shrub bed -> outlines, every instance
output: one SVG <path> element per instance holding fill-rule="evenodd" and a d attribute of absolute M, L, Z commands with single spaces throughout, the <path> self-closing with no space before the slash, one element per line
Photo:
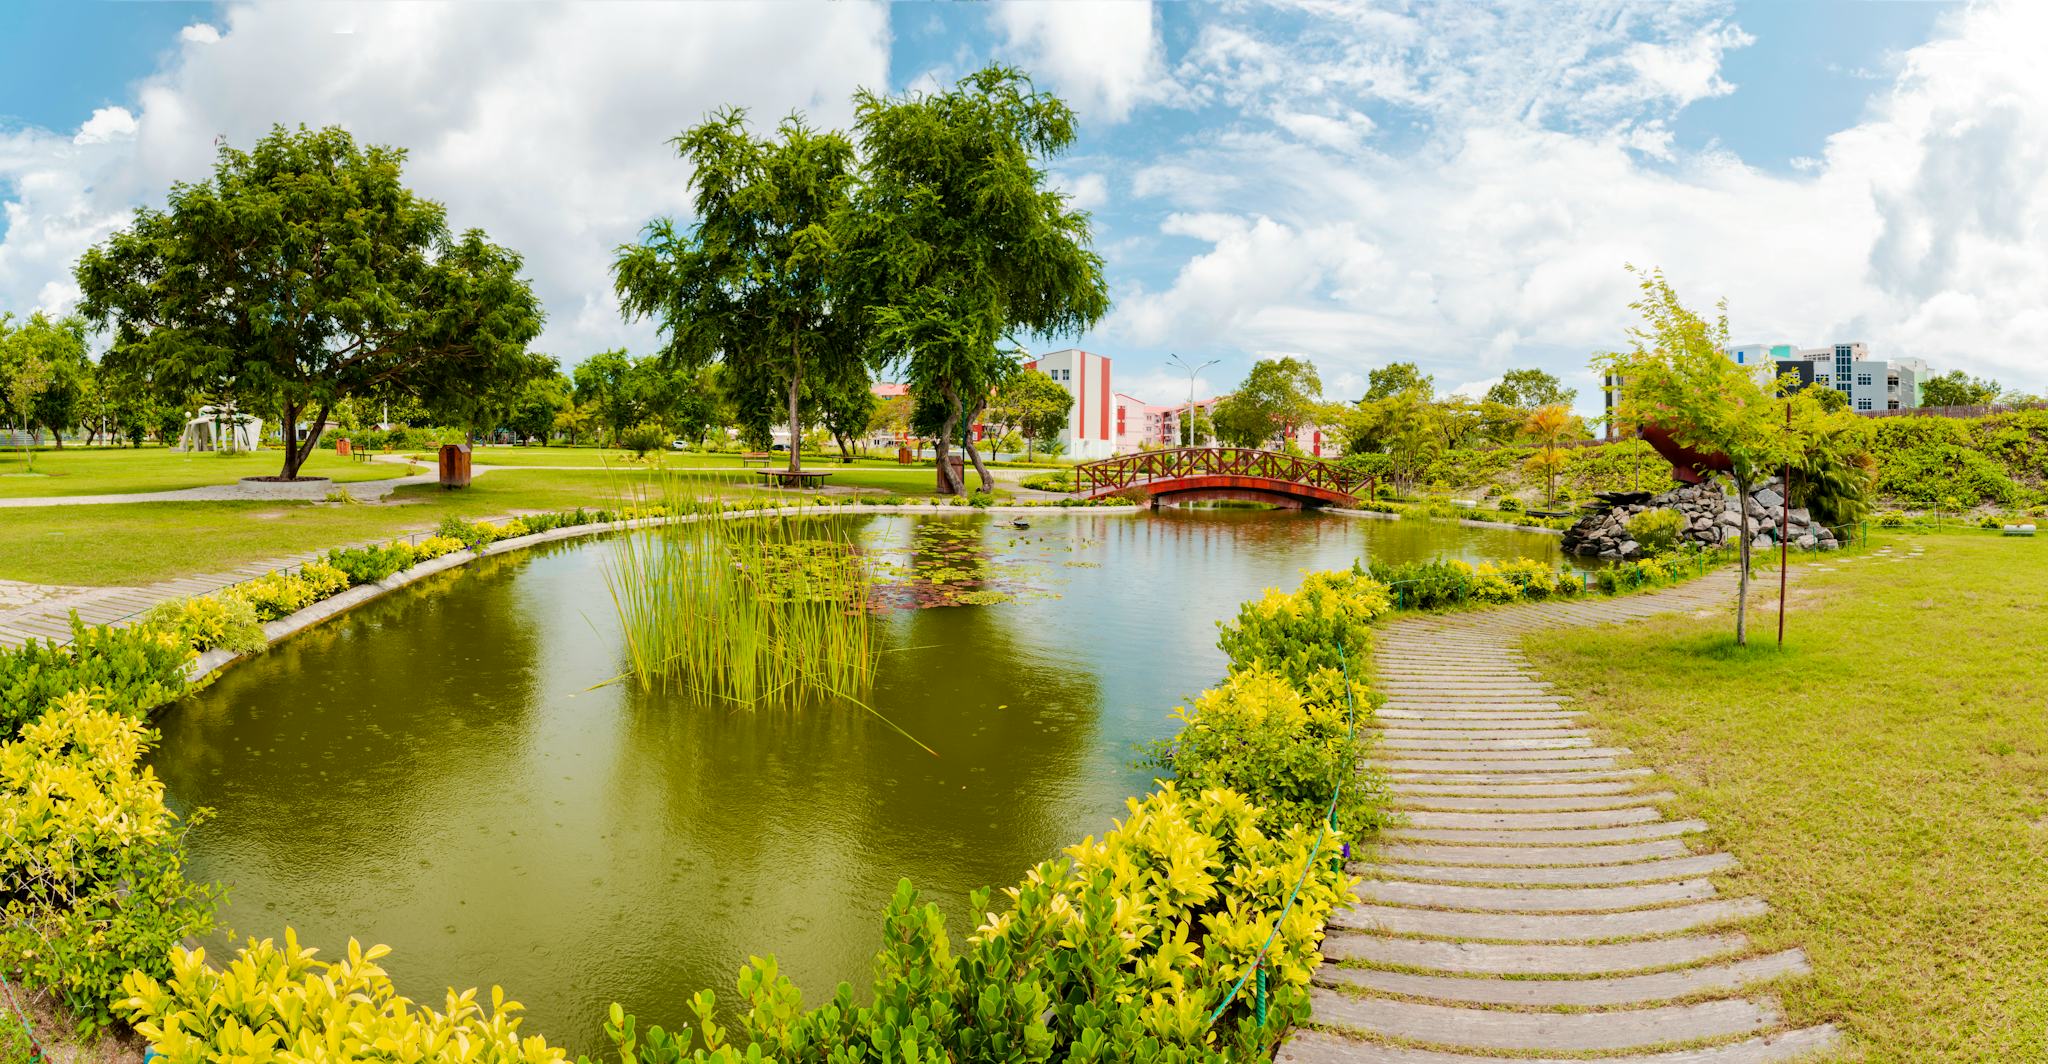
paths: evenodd
<path fill-rule="evenodd" d="M 1578 595 L 1593 591 L 1616 594 L 1675 584 L 1704 574 L 1725 560 L 1727 554 L 1678 549 L 1665 554 L 1615 564 L 1590 574 L 1590 579 L 1568 569 L 1555 569 L 1542 562 L 1526 559 L 1476 565 L 1455 559 L 1395 565 L 1375 562 L 1369 566 L 1370 575 L 1389 589 L 1397 610 L 1432 610 L 1533 601 Z"/>

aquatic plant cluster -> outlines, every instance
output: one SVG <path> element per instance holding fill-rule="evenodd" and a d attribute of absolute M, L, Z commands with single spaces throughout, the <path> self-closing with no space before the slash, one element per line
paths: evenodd
<path fill-rule="evenodd" d="M 621 621 L 632 677 L 645 688 L 676 687 L 740 707 L 798 708 L 824 700 L 841 700 L 866 707 L 879 651 L 868 604 L 875 577 L 866 553 L 815 516 L 777 514 L 745 520 L 706 519 L 674 523 L 615 538 L 604 577 Z"/>

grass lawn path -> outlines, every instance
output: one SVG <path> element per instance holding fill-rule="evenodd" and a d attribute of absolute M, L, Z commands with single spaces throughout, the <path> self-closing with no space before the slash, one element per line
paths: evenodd
<path fill-rule="evenodd" d="M 1511 1059 L 1577 1059 L 1594 1052 L 1607 1061 L 1722 1064 L 1793 1060 L 1837 1044 L 1834 1026 L 1790 1024 L 1770 982 L 1807 975 L 1808 959 L 1796 946 L 1766 948 L 1743 933 L 1744 924 L 1769 910 L 1761 899 L 1723 890 L 1718 880 L 1735 862 L 1695 841 L 1707 824 L 1666 815 L 1673 795 L 1630 755 L 1584 726 L 1582 711 L 1531 668 L 1518 643 L 1529 632 L 1623 622 L 1679 612 L 1725 618 L 1736 576 L 1728 569 L 1674 588 L 1625 597 L 1567 600 L 1448 614 L 1402 616 L 1386 624 L 1375 642 L 1375 689 L 1388 698 L 1377 716 L 1376 762 L 1387 772 L 1401 823 L 1382 832 L 1353 904 L 1333 912 L 1313 999 L 1315 1028 L 1295 1033 L 1276 1059 L 1294 1064 L 1432 1064 Z"/>

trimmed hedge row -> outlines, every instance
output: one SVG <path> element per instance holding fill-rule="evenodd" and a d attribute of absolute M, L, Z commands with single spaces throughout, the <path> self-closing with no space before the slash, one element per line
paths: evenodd
<path fill-rule="evenodd" d="M 1676 584 L 1705 574 L 1727 558 L 1725 553 L 1680 550 L 1641 559 L 1618 562 L 1592 573 L 1590 585 L 1578 573 L 1531 559 L 1475 564 L 1456 559 L 1400 564 L 1372 563 L 1366 571 L 1390 590 L 1397 610 L 1435 610 L 1477 605 L 1493 605 L 1578 596 L 1592 591 L 1619 594 Z"/>

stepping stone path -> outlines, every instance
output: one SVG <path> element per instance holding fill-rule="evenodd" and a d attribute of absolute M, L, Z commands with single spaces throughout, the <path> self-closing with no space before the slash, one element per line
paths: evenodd
<path fill-rule="evenodd" d="M 1376 644 L 1377 688 L 1386 696 L 1375 759 L 1391 783 L 1399 824 L 1383 831 L 1352 903 L 1333 912 L 1312 997 L 1314 1026 L 1295 1031 L 1275 1058 L 1283 1064 L 1471 1064 L 1476 1061 L 1603 1061 L 1609 1064 L 1747 1064 L 1788 1061 L 1836 1048 L 1841 1038 L 1832 1026 L 1790 1029 L 1767 982 L 1809 971 L 1803 951 L 1759 952 L 1735 925 L 1767 910 L 1761 899 L 1724 897 L 1709 877 L 1736 865 L 1727 854 L 1697 852 L 1688 839 L 1707 825 L 1666 819 L 1658 806 L 1674 795 L 1649 787 L 1650 770 L 1629 764 L 1628 751 L 1605 746 L 1578 723 L 1579 712 L 1530 669 L 1516 645 L 1522 634 L 1540 629 L 1630 621 L 1662 613 L 1722 608 L 1733 598 L 1735 575 L 1725 571 L 1667 590 L 1626 597 L 1555 601 L 1456 614 L 1402 617 L 1384 626 Z"/>

